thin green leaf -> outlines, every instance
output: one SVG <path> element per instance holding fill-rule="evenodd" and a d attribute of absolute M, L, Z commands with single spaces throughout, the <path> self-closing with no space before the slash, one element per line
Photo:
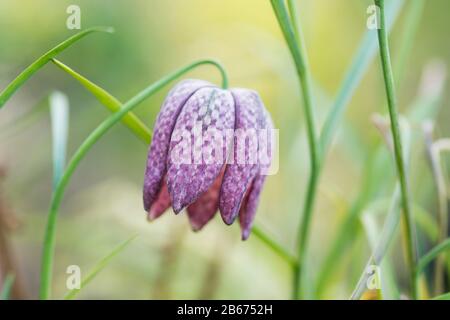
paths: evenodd
<path fill-rule="evenodd" d="M 393 239 L 397 233 L 400 220 L 400 215 L 401 191 L 399 182 L 397 182 L 395 188 L 390 207 L 387 214 L 381 233 L 380 237 L 372 254 L 368 261 L 356 286 L 356 287 L 351 296 L 352 301 L 360 298 L 366 289 L 367 280 L 369 279 L 370 274 L 367 272 L 372 265 L 380 266 L 389 249 Z M 402 135 L 405 144 L 404 153 L 405 159 L 407 159 L 406 167 L 408 167 L 411 154 L 410 152 L 411 148 L 411 129 L 406 121 L 402 121 Z"/>
<path fill-rule="evenodd" d="M 64 171 L 65 167 L 69 122 L 69 102 L 67 96 L 61 92 L 56 91 L 51 94 L 49 98 L 52 132 L 52 141 L 53 145 L 52 149 L 53 159 L 53 188 L 55 188 Z"/>
<path fill-rule="evenodd" d="M 403 25 L 403 35 L 400 39 L 400 43 L 397 48 L 400 48 L 395 60 L 396 87 L 399 88 L 400 84 L 401 84 L 404 77 L 408 59 L 411 55 L 410 53 L 412 52 L 414 41 L 420 22 L 425 5 L 425 0 L 417 0 L 413 1 L 410 1 L 406 15 L 405 21 Z"/>
<path fill-rule="evenodd" d="M 335 267 L 342 255 L 346 247 L 353 237 L 354 233 L 354 228 L 357 223 L 357 219 L 362 210 L 366 205 L 377 193 L 383 186 L 387 186 L 389 180 L 385 179 L 384 171 L 386 167 L 386 160 L 390 158 L 385 158 L 385 146 L 380 144 L 376 149 L 372 151 L 368 158 L 364 163 L 364 174 L 361 191 L 346 216 L 327 254 L 319 274 L 317 282 L 317 294 L 321 295 Z M 431 66 L 435 80 L 433 87 L 429 88 L 427 92 L 416 97 L 414 101 L 408 106 L 408 118 L 412 124 L 425 119 L 429 119 L 434 120 L 440 110 L 443 92 L 446 76 L 445 70 L 440 70 L 440 64 L 436 65 L 428 66 L 423 70 L 423 76 L 429 73 Z M 433 237 L 434 228 L 425 217 L 420 216 L 420 211 L 416 217 L 418 223 L 422 223 L 425 230 Z"/>
<path fill-rule="evenodd" d="M 447 238 L 447 239 L 432 249 L 425 255 L 421 258 L 420 259 L 417 265 L 416 270 L 416 277 L 418 277 L 422 271 L 426 268 L 426 266 L 434 260 L 438 255 L 447 251 L 450 250 L 450 238 Z"/>
<path fill-rule="evenodd" d="M 342 83 L 341 88 L 331 109 L 325 121 L 320 137 L 320 144 L 322 152 L 325 155 L 338 127 L 338 125 L 343 116 L 345 109 L 367 70 L 377 51 L 377 33 L 369 29 L 363 39 L 356 54 L 352 60 L 353 62 L 348 71 Z M 404 1 L 390 1 L 386 8 L 387 24 L 387 30 L 391 29 L 403 5 Z"/>
<path fill-rule="evenodd" d="M 124 250 L 138 235 L 136 234 L 120 244 L 98 262 L 97 262 L 93 268 L 82 280 L 79 289 L 75 289 L 71 290 L 65 295 L 64 299 L 69 300 L 74 299 L 84 287 L 88 284 L 106 267 L 110 264 L 111 260 Z"/>
<path fill-rule="evenodd" d="M 79 82 L 98 99 L 100 103 L 106 107 L 109 111 L 113 112 L 117 112 L 121 108 L 122 104 L 121 102 L 102 88 L 95 84 L 90 81 L 61 62 L 55 59 L 52 59 L 52 62 Z M 131 112 L 123 117 L 122 122 L 136 135 L 147 144 L 149 144 L 151 140 L 152 132 L 134 113 Z"/>
<path fill-rule="evenodd" d="M 268 236 L 267 233 L 257 226 L 254 226 L 252 231 L 255 236 L 257 237 L 270 248 L 276 253 L 290 264 L 293 269 L 297 266 L 297 260 L 295 256 L 294 256 L 290 253 L 278 243 Z"/>
<path fill-rule="evenodd" d="M 398 299 L 400 296 L 399 290 L 397 286 L 395 281 L 395 277 L 389 259 L 385 258 L 382 262 L 379 267 L 381 268 L 379 276 L 381 281 L 381 290 L 383 298 L 389 300 Z M 369 244 L 374 251 L 378 241 L 378 235 L 381 234 L 374 215 L 368 209 L 364 215 L 363 213 L 362 219 L 363 225 L 365 229 Z"/>
<path fill-rule="evenodd" d="M 8 274 L 5 279 L 4 282 L 2 290 L 0 293 L 0 300 L 8 300 L 10 297 L 11 293 L 15 278 L 14 275 L 10 274 Z"/>
<path fill-rule="evenodd" d="M 434 300 L 450 300 L 450 292 L 443 294 L 435 297 L 431 299 Z"/>
<path fill-rule="evenodd" d="M 112 33 L 113 29 L 109 27 L 93 27 L 80 32 L 67 39 L 56 46 L 43 55 L 35 61 L 30 65 L 11 82 L 0 94 L 0 107 L 1 109 L 9 99 L 29 78 L 53 58 L 70 46 L 82 38 L 91 33 L 96 32 L 103 32 Z"/>

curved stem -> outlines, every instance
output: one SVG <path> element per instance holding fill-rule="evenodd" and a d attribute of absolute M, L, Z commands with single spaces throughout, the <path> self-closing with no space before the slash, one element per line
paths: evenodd
<path fill-rule="evenodd" d="M 133 109 L 143 101 L 157 91 L 169 83 L 195 68 L 202 65 L 208 64 L 218 66 L 217 62 L 209 60 L 201 60 L 188 65 L 162 78 L 143 90 L 123 105 L 120 110 L 113 114 L 104 121 L 88 136 L 75 153 L 68 164 L 64 173 L 58 183 L 52 196 L 48 217 L 42 257 L 40 299 L 46 299 L 50 298 L 51 292 L 51 285 L 53 262 L 55 243 L 55 236 L 57 216 L 60 205 L 66 188 L 72 175 L 80 162 L 96 142 L 112 127 Z M 224 85 L 228 84 L 224 79 Z M 226 72 L 220 67 L 223 72 Z"/>
<path fill-rule="evenodd" d="M 257 226 L 254 226 L 252 232 L 258 238 L 278 255 L 286 261 L 292 268 L 296 268 L 297 266 L 297 261 L 296 257 L 292 256 L 287 250 L 278 243 L 274 241 L 271 237 L 268 236 L 266 232 L 265 232 Z"/>
<path fill-rule="evenodd" d="M 375 4 L 380 8 L 380 25 L 378 31 L 379 46 L 388 105 L 389 113 L 391 122 L 392 134 L 397 171 L 400 183 L 402 200 L 403 214 L 405 225 L 406 250 L 407 260 L 410 276 L 411 294 L 412 298 L 416 299 L 416 283 L 414 277 L 414 270 L 417 260 L 417 256 L 415 240 L 415 233 L 410 204 L 410 198 L 403 154 L 402 149 L 402 144 L 399 127 L 398 114 L 394 85 L 394 79 L 392 70 L 388 40 L 385 23 L 385 19 L 384 0 L 375 0 Z"/>
<path fill-rule="evenodd" d="M 303 208 L 297 243 L 298 249 L 298 262 L 294 277 L 294 293 L 293 291 L 294 298 L 302 298 L 301 286 L 305 260 L 307 253 L 309 233 L 320 172 L 319 153 L 319 148 L 316 133 L 311 87 L 312 88 L 306 52 L 304 44 L 301 30 L 295 21 L 297 28 L 295 31 L 291 18 L 296 18 L 295 5 L 293 1 L 289 0 L 289 8 L 292 10 L 290 18 L 283 0 L 271 0 L 272 5 L 278 21 L 293 58 L 300 83 L 303 99 L 304 113 L 307 127 L 307 131 L 310 160 L 310 171 L 304 207 Z"/>

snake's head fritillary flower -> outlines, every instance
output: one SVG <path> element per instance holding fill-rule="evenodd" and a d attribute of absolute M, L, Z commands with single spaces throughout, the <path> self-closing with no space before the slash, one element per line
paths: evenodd
<path fill-rule="evenodd" d="M 232 224 L 239 215 L 243 241 L 249 236 L 267 171 L 272 158 L 273 142 L 272 135 L 273 127 L 271 119 L 258 94 L 254 90 L 240 89 L 223 90 L 207 82 L 199 80 L 186 80 L 181 82 L 170 91 L 163 104 L 155 125 L 153 139 L 149 150 L 143 190 L 144 207 L 151 221 L 160 216 L 171 206 L 176 214 L 186 209 L 193 231 L 198 231 L 212 219 L 219 210 L 225 224 Z"/>

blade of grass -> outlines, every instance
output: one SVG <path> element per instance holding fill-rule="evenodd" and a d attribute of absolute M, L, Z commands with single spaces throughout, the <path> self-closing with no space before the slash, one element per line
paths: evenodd
<path fill-rule="evenodd" d="M 396 78 L 395 80 L 396 88 L 400 88 L 400 84 L 401 84 L 405 74 L 405 70 L 407 65 L 408 59 L 410 56 L 413 48 L 414 40 L 418 30 L 425 5 L 425 0 L 417 0 L 413 1 L 410 1 L 403 26 L 403 35 L 400 39 L 399 50 L 395 60 L 395 70 Z"/>
<path fill-rule="evenodd" d="M 106 107 L 109 111 L 113 112 L 117 112 L 121 108 L 122 104 L 120 101 L 110 94 L 105 90 L 97 85 L 93 83 L 61 62 L 55 59 L 52 59 L 52 62 L 61 69 L 70 75 L 80 83 L 90 92 L 97 98 L 100 103 Z M 150 143 L 152 134 L 150 129 L 133 113 L 128 113 L 122 120 L 125 126 L 126 126 L 136 135 L 147 144 Z"/>
<path fill-rule="evenodd" d="M 306 122 L 308 143 L 310 160 L 310 172 L 304 205 L 302 212 L 297 241 L 298 253 L 298 261 L 293 280 L 293 296 L 296 298 L 302 298 L 302 284 L 305 260 L 307 253 L 310 224 L 312 217 L 320 170 L 319 155 L 319 147 L 316 134 L 315 119 L 315 114 L 311 89 L 312 85 L 307 56 L 300 26 L 296 21 L 294 26 L 291 17 L 296 18 L 295 4 L 291 1 L 288 8 L 293 9 L 289 14 L 285 5 L 284 0 L 271 0 L 272 7 L 293 59 L 300 84 L 303 100 L 303 111 Z M 296 25 L 297 29 L 293 30 Z"/>
<path fill-rule="evenodd" d="M 63 173 L 65 167 L 69 122 L 69 102 L 67 96 L 61 92 L 55 91 L 49 97 L 49 98 L 52 132 L 52 141 L 53 145 L 52 149 L 53 159 L 53 188 L 55 188 Z"/>
<path fill-rule="evenodd" d="M 429 122 L 423 126 L 426 150 L 428 158 L 428 162 L 430 166 L 437 194 L 438 210 L 438 215 L 439 231 L 438 242 L 444 241 L 448 234 L 448 193 L 444 174 L 442 169 L 440 158 L 441 153 L 443 150 L 439 147 L 440 145 L 439 140 L 435 142 L 433 140 L 433 124 Z M 435 265 L 434 278 L 434 288 L 435 294 L 439 294 L 443 292 L 445 279 L 445 257 L 440 257 Z"/>
<path fill-rule="evenodd" d="M 0 110 L 4 105 L 15 92 L 35 73 L 57 55 L 73 44 L 87 35 L 94 32 L 103 32 L 112 33 L 113 29 L 109 27 L 93 27 L 80 32 L 62 42 L 56 46 L 40 57 L 30 65 L 11 82 L 0 94 Z"/>
<path fill-rule="evenodd" d="M 450 300 L 450 292 L 443 294 L 439 296 L 432 298 L 432 300 Z"/>
<path fill-rule="evenodd" d="M 362 191 L 358 194 L 357 198 L 342 223 L 323 263 L 317 281 L 317 295 L 320 297 L 324 292 L 325 287 L 329 280 L 336 265 L 343 256 L 341 253 L 345 251 L 346 247 L 353 237 L 354 233 L 354 228 L 357 223 L 357 219 L 364 206 L 376 195 L 376 191 L 387 185 L 387 181 L 384 177 L 383 171 L 386 165 L 384 155 L 385 147 L 380 143 L 364 162 L 367 166 L 364 171 L 366 173 L 362 185 Z M 424 69 L 423 74 L 423 82 L 428 84 L 427 91 L 420 87 L 417 91 L 421 92 L 410 105 L 408 109 L 408 118 L 412 124 L 428 119 L 432 122 L 437 117 L 441 104 L 446 76 L 445 69 L 441 70 L 435 70 L 439 65 L 439 68 L 445 68 L 440 64 L 432 63 L 432 65 L 428 64 Z M 429 86 L 430 81 L 428 81 L 430 70 L 433 70 L 433 86 Z M 418 217 L 418 222 L 423 218 Z"/>
<path fill-rule="evenodd" d="M 349 68 L 333 105 L 324 123 L 320 137 L 320 145 L 323 157 L 325 157 L 332 139 L 335 135 L 337 129 L 342 118 L 346 107 L 349 103 L 371 62 L 374 58 L 376 53 L 377 47 L 376 35 L 373 31 L 369 30 L 364 37 L 354 58 L 352 59 L 353 63 Z M 386 28 L 390 30 L 397 18 L 404 1 L 390 1 L 386 8 L 386 14 L 387 20 Z"/>
<path fill-rule="evenodd" d="M 414 279 L 414 267 L 417 261 L 417 253 L 415 231 L 411 209 L 410 193 L 408 183 L 407 172 L 405 166 L 402 141 L 400 133 L 396 98 L 394 86 L 394 78 L 391 64 L 389 44 L 386 29 L 385 5 L 384 0 L 374 0 L 375 4 L 380 8 L 380 25 L 378 31 L 379 48 L 386 93 L 388 103 L 388 107 L 391 123 L 391 128 L 397 171 L 401 189 L 403 216 L 405 223 L 405 232 L 407 260 L 407 264 L 409 269 L 411 297 L 415 300 L 417 291 Z"/>
<path fill-rule="evenodd" d="M 392 300 L 396 300 L 400 298 L 400 293 L 395 281 L 395 278 L 390 261 L 386 257 L 379 266 L 380 270 L 379 276 L 381 281 L 381 286 L 380 291 L 382 294 L 383 299 Z M 375 250 L 379 234 L 381 234 L 373 213 L 368 210 L 363 214 L 361 218 L 371 249 Z"/>
<path fill-rule="evenodd" d="M 287 262 L 292 268 L 296 268 L 297 266 L 297 258 L 291 254 L 283 247 L 278 243 L 268 236 L 269 235 L 258 226 L 254 226 L 256 227 L 253 227 L 252 233 L 256 236 L 271 249 Z"/>
<path fill-rule="evenodd" d="M 298 270 L 294 277 L 294 282 L 301 282 L 302 278 L 302 268 L 301 261 L 304 261 L 306 255 L 308 232 L 315 200 L 318 182 L 321 169 L 321 163 L 324 158 L 325 151 L 335 131 L 342 116 L 343 112 L 359 82 L 372 57 L 375 55 L 376 43 L 375 37 L 370 38 L 371 34 L 369 33 L 361 50 L 358 54 L 356 62 L 352 67 L 345 80 L 344 85 L 332 110 L 325 123 L 324 133 L 320 138 L 320 143 L 316 141 L 314 125 L 314 118 L 311 114 L 311 102 L 310 93 L 308 89 L 308 69 L 306 63 L 306 56 L 301 39 L 301 31 L 297 22 L 296 10 L 294 1 L 288 0 L 291 19 L 289 19 L 286 9 L 281 0 L 272 0 L 272 5 L 284 35 L 294 59 L 299 77 L 301 81 L 305 108 L 305 116 L 308 127 L 308 139 L 310 148 L 311 166 L 311 171 L 308 183 L 307 190 L 300 227 L 298 243 L 299 259 Z M 392 8 L 393 15 L 397 13 L 404 1 L 397 1 Z M 300 293 L 300 285 L 296 285 L 293 291 Z"/>
<path fill-rule="evenodd" d="M 366 290 L 366 285 L 370 275 L 368 271 L 372 265 L 379 266 L 381 263 L 388 250 L 392 240 L 399 225 L 400 219 L 399 202 L 400 204 L 400 189 L 399 184 L 397 184 L 393 195 L 391 205 L 389 210 L 379 239 L 377 245 L 368 261 L 358 282 L 355 289 L 350 298 L 352 300 L 360 299 L 362 295 Z"/>
<path fill-rule="evenodd" d="M 14 275 L 10 274 L 8 274 L 5 279 L 3 285 L 2 291 L 0 293 L 0 300 L 8 300 L 10 297 L 11 293 L 14 283 L 15 278 Z"/>
<path fill-rule="evenodd" d="M 377 244 L 363 271 L 357 284 L 350 298 L 352 300 L 360 299 L 366 288 L 367 281 L 370 275 L 368 271 L 372 265 L 380 266 L 389 249 L 391 243 L 398 229 L 399 223 L 400 221 L 401 187 L 399 182 L 397 182 L 395 188 L 387 215 Z M 411 129 L 406 120 L 404 120 L 403 135 L 405 139 L 405 149 L 403 150 L 405 154 L 405 158 L 409 160 L 411 153 Z M 383 134 L 388 135 L 388 132 L 382 132 Z"/>
<path fill-rule="evenodd" d="M 441 254 L 442 254 L 450 250 L 450 238 L 447 238 L 447 239 L 436 246 L 432 249 L 419 260 L 416 266 L 414 273 L 414 280 L 416 283 L 419 281 L 419 277 L 421 273 L 422 273 L 429 263 L 430 263 L 437 257 Z"/>
<path fill-rule="evenodd" d="M 69 300 L 74 299 L 86 285 L 88 285 L 103 269 L 108 266 L 114 257 L 115 257 L 125 249 L 138 235 L 136 234 L 131 237 L 120 244 L 116 247 L 108 254 L 95 264 L 91 271 L 82 279 L 79 289 L 75 289 L 71 290 L 65 295 L 64 299 Z"/>
<path fill-rule="evenodd" d="M 86 89 L 94 95 L 102 105 L 112 112 L 117 112 L 122 107 L 122 103 L 108 92 L 99 86 L 93 83 L 86 78 L 58 60 L 52 59 L 53 62 L 60 68 L 82 84 Z M 122 121 L 131 131 L 147 145 L 150 143 L 152 136 L 152 131 L 132 112 L 128 112 Z M 253 233 L 264 243 L 282 258 L 292 265 L 296 265 L 296 259 L 281 245 L 270 237 L 256 224 L 253 228 Z M 226 73 L 222 66 L 217 62 L 210 60 L 212 64 L 218 68 L 222 74 L 223 80 L 222 86 L 227 87 L 227 80 Z"/>

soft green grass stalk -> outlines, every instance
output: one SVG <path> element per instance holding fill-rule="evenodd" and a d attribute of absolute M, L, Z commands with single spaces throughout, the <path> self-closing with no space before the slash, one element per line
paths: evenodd
<path fill-rule="evenodd" d="M 397 182 L 395 188 L 391 201 L 380 236 L 371 256 L 368 261 L 350 298 L 350 299 L 355 300 L 360 299 L 362 295 L 367 289 L 367 281 L 370 275 L 367 272 L 369 266 L 373 265 L 380 266 L 389 249 L 398 229 L 400 221 L 401 187 L 399 182 Z M 412 139 L 411 128 L 405 120 L 404 122 L 403 135 L 405 139 L 405 147 L 404 154 L 405 158 L 409 159 L 411 155 Z M 385 131 L 383 134 L 387 136 L 390 134 Z M 389 145 L 386 146 L 394 152 Z"/>
<path fill-rule="evenodd" d="M 395 300 L 400 298 L 400 293 L 396 283 L 395 278 L 390 261 L 385 257 L 379 266 L 380 270 L 379 276 L 381 283 L 380 292 L 383 299 L 391 300 Z M 361 217 L 362 222 L 369 245 L 370 243 L 370 248 L 374 251 L 376 247 L 378 238 L 381 233 L 376 221 L 376 216 L 374 211 L 373 213 L 369 207 Z"/>
<path fill-rule="evenodd" d="M 359 213 L 370 200 L 377 194 L 377 190 L 387 187 L 387 182 L 383 173 L 386 167 L 385 158 L 383 154 L 386 148 L 380 144 L 370 153 L 372 153 L 365 162 L 364 171 L 366 174 L 363 178 L 362 189 L 349 211 L 340 227 L 338 232 L 327 254 L 318 277 L 317 286 L 317 293 L 320 299 L 324 293 L 324 290 L 332 274 L 343 255 L 340 253 L 345 251 L 350 240 L 354 238 L 353 235 L 358 222 Z M 434 90 L 432 94 L 428 93 L 418 96 L 410 105 L 408 109 L 408 118 L 411 123 L 417 123 L 427 119 L 431 121 L 435 121 L 441 106 L 442 92 Z M 426 233 L 429 234 L 431 240 L 437 233 L 437 228 L 436 224 L 430 222 L 430 217 L 425 217 L 425 213 L 420 208 L 413 206 L 413 211 L 419 211 L 419 214 L 414 213 L 417 223 L 421 225 Z M 436 87 L 442 87 L 444 83 L 436 83 Z"/>
<path fill-rule="evenodd" d="M 375 0 L 375 4 L 380 7 L 380 25 L 378 31 L 379 47 L 386 92 L 388 102 L 388 106 L 391 123 L 392 135 L 397 172 L 399 179 L 402 197 L 403 216 L 405 223 L 405 232 L 406 246 L 407 264 L 409 269 L 410 277 L 411 295 L 414 300 L 416 297 L 416 284 L 414 280 L 414 267 L 417 261 L 416 243 L 415 234 L 410 202 L 410 196 L 402 148 L 402 143 L 399 126 L 397 105 L 394 86 L 394 80 L 390 57 L 390 53 L 387 33 L 386 29 L 384 0 Z"/>
<path fill-rule="evenodd" d="M 310 172 L 305 199 L 300 222 L 297 242 L 298 258 L 297 268 L 294 275 L 293 286 L 293 298 L 302 298 L 302 280 L 307 252 L 310 227 L 317 190 L 320 169 L 319 156 L 319 145 L 316 130 L 313 101 L 311 89 L 312 85 L 305 47 L 301 30 L 296 22 L 297 30 L 293 25 L 291 17 L 296 18 L 295 5 L 292 1 L 289 6 L 293 11 L 289 14 L 283 0 L 271 0 L 272 6 L 293 59 L 300 84 L 303 100 L 303 110 L 306 122 L 310 162 Z"/>
<path fill-rule="evenodd" d="M 380 168 L 385 148 L 379 147 L 376 151 L 368 150 L 369 154 L 365 163 L 365 168 L 361 184 L 361 191 L 353 203 L 345 217 L 344 221 L 339 227 L 331 246 L 325 255 L 325 259 L 321 266 L 317 281 L 316 291 L 319 297 L 322 295 L 336 265 L 343 256 L 340 252 L 343 252 L 352 238 L 354 228 L 358 223 L 358 217 L 360 213 L 369 200 L 373 197 L 381 177 L 376 168 Z M 345 109 L 367 70 L 375 56 L 377 49 L 377 34 L 369 29 L 360 44 L 346 75 L 343 80 L 335 101 L 331 108 L 324 123 L 320 138 L 322 153 L 322 158 L 326 157 L 333 138 L 343 117 Z M 391 1 L 386 5 L 387 29 L 391 30 L 398 16 L 400 11 L 403 7 L 404 1 Z M 405 30 L 405 35 L 401 38 L 414 38 L 410 30 Z M 418 24 L 419 20 L 415 19 L 414 23 Z M 408 20 L 412 19 L 408 15 Z M 401 47 L 406 46 L 403 43 Z"/>
<path fill-rule="evenodd" d="M 425 5 L 425 0 L 416 0 L 412 1 L 408 1 L 407 11 L 404 23 L 402 27 L 403 28 L 402 37 L 400 36 L 399 51 L 394 60 L 395 71 L 396 77 L 395 82 L 397 90 L 400 88 L 405 75 L 406 67 L 408 63 L 409 58 L 413 49 L 414 42 L 420 23 L 424 9 Z"/>
<path fill-rule="evenodd" d="M 57 45 L 39 58 L 30 65 L 11 82 L 0 94 L 0 110 L 4 105 L 15 92 L 35 73 L 46 64 L 53 58 L 79 40 L 91 33 L 96 32 L 103 32 L 112 33 L 113 29 L 109 27 L 93 27 L 78 33 Z"/>
<path fill-rule="evenodd" d="M 369 32 L 362 42 L 353 62 L 342 83 L 341 88 L 324 124 L 320 138 L 320 148 L 315 147 L 309 149 L 320 149 L 311 153 L 311 159 L 316 158 L 313 162 L 310 178 L 308 182 L 306 198 L 301 223 L 303 229 L 300 233 L 299 240 L 306 248 L 298 250 L 304 255 L 308 244 L 300 239 L 307 239 L 307 235 L 312 214 L 313 204 L 315 199 L 317 186 L 321 168 L 320 164 L 324 161 L 328 148 L 338 126 L 342 119 L 345 109 L 375 54 L 376 50 L 376 36 Z M 295 1 L 288 0 L 288 4 L 291 18 L 290 24 L 281 0 L 279 1 L 271 1 L 287 42 L 295 61 L 300 60 L 295 58 L 298 54 L 295 53 L 295 42 L 301 42 L 301 33 L 298 22 Z M 388 9 L 390 25 L 392 25 L 404 1 L 395 1 Z M 359 212 L 358 207 L 354 207 L 354 212 Z M 307 120 L 307 125 L 311 123 L 306 116 Z M 303 63 L 296 63 L 296 66 L 301 65 Z M 300 291 L 297 287 L 293 291 Z M 304 260 L 304 256 L 298 260 Z"/>
<path fill-rule="evenodd" d="M 369 30 L 363 38 L 355 55 L 352 60 L 353 61 L 342 81 L 339 91 L 323 125 L 320 137 L 320 144 L 323 156 L 326 156 L 328 150 L 333 138 L 336 134 L 339 125 L 342 120 L 345 110 L 354 94 L 363 77 L 374 58 L 377 50 L 377 44 L 376 35 L 373 31 Z M 404 0 L 399 1 L 391 1 L 386 7 L 386 14 L 387 18 L 386 25 L 387 30 L 391 30 L 403 6 Z"/>
<path fill-rule="evenodd" d="M 294 256 L 287 250 L 281 245 L 275 241 L 264 231 L 259 227 L 258 226 L 254 226 L 252 232 L 255 236 L 259 238 L 264 244 L 279 256 L 282 258 L 294 269 L 297 267 L 297 258 Z"/>
<path fill-rule="evenodd" d="M 64 299 L 69 300 L 73 299 L 79 294 L 81 290 L 85 287 L 104 269 L 110 264 L 111 260 L 124 250 L 138 235 L 133 235 L 133 236 L 121 243 L 116 247 L 109 253 L 99 261 L 95 264 L 91 271 L 82 279 L 79 289 L 72 289 L 65 295 Z"/>
<path fill-rule="evenodd" d="M 421 273 L 422 273 L 429 263 L 430 263 L 440 255 L 450 251 L 450 238 L 448 238 L 436 246 L 432 249 L 419 260 L 415 268 L 414 273 L 414 282 L 416 283 L 415 288 L 418 288 L 419 277 Z M 419 296 L 419 292 L 416 292 L 415 295 L 417 297 Z"/>
<path fill-rule="evenodd" d="M 15 276 L 11 274 L 8 274 L 5 279 L 3 283 L 3 286 L 0 292 L 0 300 L 8 300 L 10 297 L 12 290 L 14 284 Z"/>
<path fill-rule="evenodd" d="M 389 248 L 396 231 L 398 228 L 400 220 L 399 204 L 400 192 L 400 186 L 397 184 L 393 195 L 391 205 L 388 211 L 386 218 L 380 237 L 376 246 L 364 269 L 355 289 L 350 298 L 353 300 L 357 300 L 361 298 L 362 294 L 366 291 L 367 287 L 366 285 L 370 275 L 369 275 L 367 271 L 370 266 L 373 265 L 380 266 Z"/>
<path fill-rule="evenodd" d="M 430 122 L 423 127 L 425 139 L 426 150 L 434 182 L 437 195 L 438 207 L 438 212 L 439 232 L 438 241 L 440 242 L 446 239 L 448 232 L 448 196 L 446 183 L 444 173 L 441 166 L 440 159 L 440 151 L 437 147 L 439 142 L 433 142 L 433 125 Z M 434 290 L 435 294 L 439 294 L 443 292 L 443 290 L 445 279 L 445 257 L 440 257 L 436 263 L 434 273 Z"/>

